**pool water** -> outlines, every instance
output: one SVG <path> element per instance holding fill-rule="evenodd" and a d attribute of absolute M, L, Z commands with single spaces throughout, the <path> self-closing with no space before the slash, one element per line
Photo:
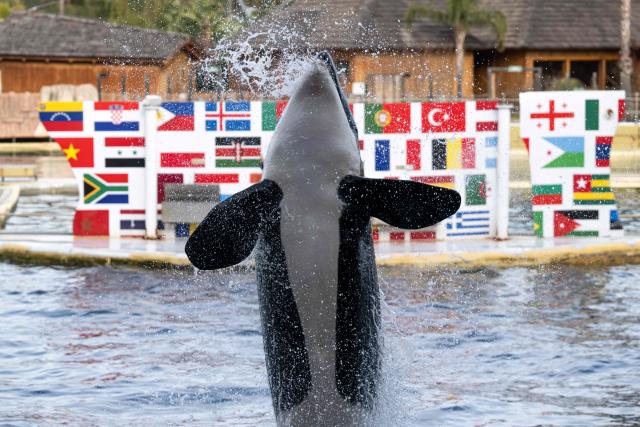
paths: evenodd
<path fill-rule="evenodd" d="M 130 425 L 249 426 L 274 424 L 264 362 L 254 273 L 201 273 L 100 267 L 75 269 L 0 264 L 0 318 L 0 426 L 64 425 L 77 426 Z M 631 265 L 597 269 L 562 267 L 470 271 L 389 269 L 378 272 L 384 296 L 385 375 L 381 402 L 373 424 L 381 426 L 550 425 L 629 425 L 640 424 L 640 266 Z"/>
<path fill-rule="evenodd" d="M 73 218 L 77 201 L 77 196 L 61 195 L 37 195 L 35 196 L 24 196 L 20 198 L 15 214 L 9 218 L 4 231 L 11 233 L 56 233 L 71 234 Z M 511 190 L 509 234 L 515 236 L 522 236 L 533 235 L 533 221 L 531 207 L 530 190 Z M 621 218 L 626 233 L 640 233 L 640 198 L 637 190 L 628 189 L 616 191 L 616 197 Z"/>

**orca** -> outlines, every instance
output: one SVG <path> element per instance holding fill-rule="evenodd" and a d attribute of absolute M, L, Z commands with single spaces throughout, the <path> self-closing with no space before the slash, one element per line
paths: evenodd
<path fill-rule="evenodd" d="M 379 393 L 381 366 L 381 330 L 380 297 L 371 228 L 371 216 L 396 227 L 414 229 L 431 226 L 454 214 L 460 206 L 461 196 L 455 191 L 411 181 L 363 178 L 357 131 L 349 106 L 339 85 L 332 60 L 327 53 L 321 53 L 311 68 L 299 79 L 266 153 L 262 181 L 236 194 L 214 207 L 189 238 L 184 251 L 197 269 L 209 270 L 233 266 L 254 254 L 266 365 L 276 421 L 279 426 L 354 426 L 367 424 Z"/>

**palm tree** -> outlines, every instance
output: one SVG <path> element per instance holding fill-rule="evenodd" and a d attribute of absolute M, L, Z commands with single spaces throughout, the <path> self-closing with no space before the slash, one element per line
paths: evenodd
<path fill-rule="evenodd" d="M 630 55 L 630 26 L 631 4 L 631 0 L 621 0 L 621 38 L 620 61 L 620 77 L 622 89 L 626 91 L 626 96 L 630 96 L 631 90 L 631 84 L 632 62 Z"/>
<path fill-rule="evenodd" d="M 493 29 L 497 37 L 497 48 L 502 51 L 507 25 L 505 16 L 499 11 L 480 9 L 476 0 L 447 0 L 446 10 L 438 10 L 426 5 L 411 5 L 406 12 L 406 21 L 410 28 L 418 18 L 427 18 L 434 22 L 448 25 L 453 29 L 455 42 L 457 97 L 462 98 L 462 79 L 464 64 L 464 45 L 467 34 L 472 26 L 488 25 Z"/>

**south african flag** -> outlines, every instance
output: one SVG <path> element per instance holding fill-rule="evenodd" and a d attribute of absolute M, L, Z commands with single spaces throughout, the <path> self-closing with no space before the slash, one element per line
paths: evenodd
<path fill-rule="evenodd" d="M 128 189 L 129 191 L 128 180 L 128 174 L 84 174 L 83 181 L 83 200 L 84 204 L 127 204 L 129 201 Z"/>

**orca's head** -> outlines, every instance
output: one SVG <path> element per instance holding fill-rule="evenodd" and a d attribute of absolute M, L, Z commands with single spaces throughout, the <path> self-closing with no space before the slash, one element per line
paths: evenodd
<path fill-rule="evenodd" d="M 314 187 L 337 185 L 345 175 L 361 175 L 361 162 L 355 125 L 345 98 L 338 84 L 330 57 L 321 55 L 297 81 L 292 95 L 271 139 L 264 161 L 264 178 L 274 181 L 282 187 L 303 187 L 303 191 L 313 191 Z"/>

